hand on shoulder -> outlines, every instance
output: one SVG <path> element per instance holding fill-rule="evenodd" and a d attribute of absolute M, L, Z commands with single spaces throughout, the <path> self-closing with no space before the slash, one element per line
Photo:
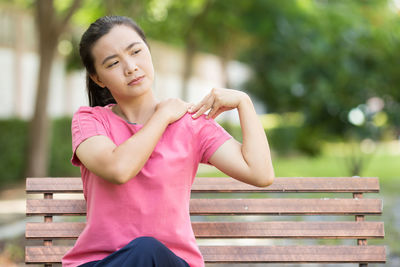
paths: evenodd
<path fill-rule="evenodd" d="M 186 114 L 190 104 L 180 99 L 176 98 L 169 98 L 158 103 L 156 107 L 156 113 L 160 114 L 168 123 L 169 124 L 174 122 L 178 120 L 184 115 Z"/>

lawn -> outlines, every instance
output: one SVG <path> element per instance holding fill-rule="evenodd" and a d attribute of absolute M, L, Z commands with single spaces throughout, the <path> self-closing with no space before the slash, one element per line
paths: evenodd
<path fill-rule="evenodd" d="M 365 153 L 360 150 L 354 152 L 351 145 L 347 144 L 325 144 L 322 155 L 315 157 L 308 157 L 303 155 L 281 156 L 273 155 L 272 157 L 275 173 L 277 177 L 294 177 L 298 176 L 317 177 L 324 177 L 351 176 L 348 164 L 352 158 L 362 158 L 365 163 L 359 176 L 370 177 L 379 177 L 382 190 L 386 193 L 394 194 L 399 192 L 400 188 L 400 142 L 392 142 L 376 145 L 374 151 L 370 153 Z M 214 168 L 201 167 L 197 176 L 226 176 Z"/>
<path fill-rule="evenodd" d="M 398 240 L 400 237 L 400 148 L 400 141 L 381 144 L 376 146 L 367 153 L 357 150 L 352 150 L 352 146 L 348 144 L 326 144 L 321 155 L 317 157 L 310 157 L 299 155 L 286 156 L 286 157 L 274 155 L 272 156 L 275 173 L 277 177 L 299 177 L 303 176 L 310 177 L 325 177 L 350 176 L 351 174 L 347 166 L 350 159 L 355 157 L 350 157 L 352 153 L 358 157 L 362 157 L 366 162 L 360 174 L 363 177 L 379 177 L 381 189 L 379 196 L 372 196 L 383 199 L 383 218 L 385 225 L 385 239 L 381 240 L 371 240 L 369 244 L 382 244 L 387 246 L 388 250 L 388 257 L 387 266 L 397 266 L 392 262 L 400 257 L 400 244 Z M 198 176 L 226 176 L 213 167 L 203 166 L 199 170 Z M 375 220 L 375 216 L 367 216 L 367 220 Z"/>

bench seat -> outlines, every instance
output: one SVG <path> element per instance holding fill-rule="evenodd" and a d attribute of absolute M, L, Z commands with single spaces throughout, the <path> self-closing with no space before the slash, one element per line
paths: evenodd
<path fill-rule="evenodd" d="M 357 263 L 363 266 L 369 263 L 386 263 L 386 246 L 367 245 L 367 239 L 384 239 L 384 223 L 376 220 L 367 222 L 364 216 L 371 215 L 379 219 L 382 212 L 382 200 L 378 198 L 364 198 L 364 193 L 379 193 L 379 179 L 374 177 L 278 177 L 271 186 L 264 188 L 253 187 L 230 178 L 212 177 L 197 177 L 192 188 L 192 197 L 190 201 L 190 213 L 192 217 L 192 227 L 206 263 Z M 39 263 L 49 266 L 60 263 L 63 256 L 72 246 L 56 244 L 61 240 L 75 240 L 85 227 L 86 204 L 82 196 L 82 178 L 50 178 L 26 178 L 26 191 L 28 195 L 26 211 L 27 216 L 43 216 L 43 222 L 27 222 L 25 235 L 27 240 L 43 240 L 43 245 L 27 245 L 25 251 L 26 264 Z M 64 220 L 68 216 L 81 216 L 81 220 L 74 221 Z M 214 240 L 219 241 L 220 245 L 207 244 Z M 36 196 L 43 193 L 41 200 Z M 280 244 L 287 240 L 285 245 Z"/>

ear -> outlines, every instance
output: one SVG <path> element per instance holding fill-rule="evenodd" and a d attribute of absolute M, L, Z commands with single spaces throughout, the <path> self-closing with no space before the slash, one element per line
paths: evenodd
<path fill-rule="evenodd" d="M 97 74 L 91 74 L 89 75 L 92 80 L 99 86 L 103 88 L 105 87 L 104 83 L 102 83 Z"/>

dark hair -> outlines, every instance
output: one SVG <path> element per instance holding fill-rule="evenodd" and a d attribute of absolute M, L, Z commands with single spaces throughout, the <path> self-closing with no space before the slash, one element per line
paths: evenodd
<path fill-rule="evenodd" d="M 103 88 L 99 86 L 88 76 L 96 73 L 94 63 L 94 59 L 92 53 L 92 49 L 94 45 L 99 39 L 110 31 L 115 25 L 124 25 L 130 27 L 136 31 L 146 44 L 148 46 L 144 32 L 132 19 L 122 16 L 105 16 L 98 19 L 93 23 L 89 27 L 82 36 L 79 46 L 79 49 L 81 60 L 87 71 L 86 78 L 87 89 L 89 101 L 89 105 L 93 107 L 96 106 L 104 106 L 113 103 L 117 103 L 107 87 Z"/>

